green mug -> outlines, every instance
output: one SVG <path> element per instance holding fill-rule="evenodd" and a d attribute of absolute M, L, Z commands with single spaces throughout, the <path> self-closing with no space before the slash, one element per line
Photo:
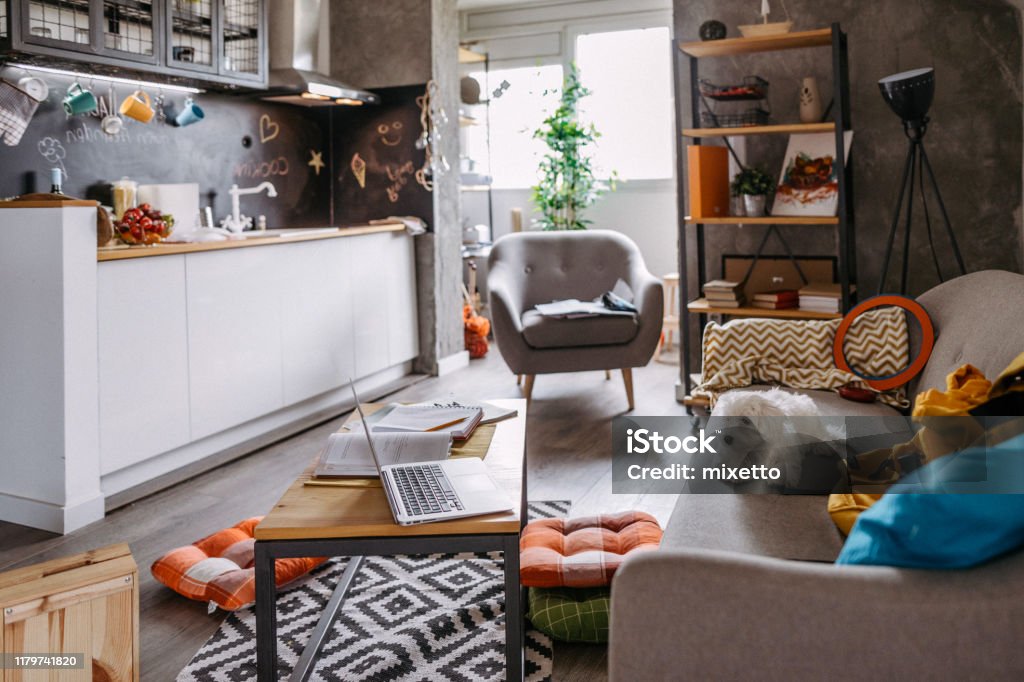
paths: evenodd
<path fill-rule="evenodd" d="M 89 113 L 97 109 L 98 104 L 96 99 L 92 92 L 83 88 L 80 84 L 76 82 L 69 86 L 67 93 L 63 101 L 63 106 L 65 111 L 68 115 L 83 114 Z"/>

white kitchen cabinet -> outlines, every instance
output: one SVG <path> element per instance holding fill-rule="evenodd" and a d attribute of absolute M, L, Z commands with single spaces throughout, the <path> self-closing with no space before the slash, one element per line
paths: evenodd
<path fill-rule="evenodd" d="M 185 284 L 185 255 L 151 259 L 136 259 L 109 263 L 98 269 L 97 282 L 99 373 L 99 425 L 101 473 L 105 475 L 190 442 L 188 349 Z"/>
<path fill-rule="evenodd" d="M 190 254 L 186 255 L 186 274 L 191 421 L 192 439 L 199 439 L 277 410 L 284 406 L 282 358 L 282 317 L 279 302 L 282 283 L 278 259 L 280 247 L 259 247 Z"/>
<path fill-rule="evenodd" d="M 353 302 L 350 293 L 350 267 L 352 246 L 362 238 L 325 240 L 274 247 L 277 254 L 275 263 L 281 274 L 280 302 L 282 327 L 284 402 L 290 405 L 341 386 L 351 378 L 355 371 L 353 345 Z"/>
<path fill-rule="evenodd" d="M 390 366 L 389 357 L 389 278 L 402 277 L 391 262 L 390 233 L 377 233 L 350 240 L 351 270 L 350 284 L 353 304 L 355 369 L 357 377 L 364 377 L 384 369 Z M 412 242 L 407 237 L 402 240 Z"/>
<path fill-rule="evenodd" d="M 388 319 L 388 365 L 393 366 L 412 359 L 419 355 L 418 330 L 418 312 L 415 274 L 416 270 L 415 259 L 414 240 L 404 233 L 386 233 L 380 236 L 386 237 L 386 256 L 384 262 L 388 274 L 385 279 L 387 299 Z"/>

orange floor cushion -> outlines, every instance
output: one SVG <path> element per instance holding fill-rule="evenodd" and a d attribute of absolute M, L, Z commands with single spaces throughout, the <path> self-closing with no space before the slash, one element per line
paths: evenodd
<path fill-rule="evenodd" d="M 526 587 L 595 587 L 609 585 L 613 575 L 628 553 L 658 549 L 663 533 L 658 523 L 651 515 L 636 510 L 616 514 L 574 518 L 541 519 L 529 523 L 522 533 L 520 542 L 521 582 Z"/>
<path fill-rule="evenodd" d="M 190 545 L 172 550 L 154 562 L 150 570 L 157 581 L 184 596 L 198 601 L 211 602 L 231 612 L 255 602 L 254 545 L 254 529 L 264 517 L 252 517 L 233 527 L 221 530 Z M 276 560 L 276 584 L 280 587 L 304 575 L 324 562 L 327 558 L 291 558 Z"/>

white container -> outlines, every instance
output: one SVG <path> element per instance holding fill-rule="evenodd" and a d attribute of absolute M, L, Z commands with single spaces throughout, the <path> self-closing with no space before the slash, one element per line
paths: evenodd
<path fill-rule="evenodd" d="M 138 186 L 138 204 L 147 203 L 163 214 L 171 214 L 174 219 L 174 231 L 183 233 L 191 231 L 199 226 L 199 185 L 195 183 L 180 183 L 178 184 L 164 184 L 142 185 Z"/>
<path fill-rule="evenodd" d="M 819 90 L 817 82 L 814 77 L 807 77 L 803 79 L 800 94 L 800 120 L 804 123 L 816 123 L 820 122 L 823 115 L 823 109 Z"/>

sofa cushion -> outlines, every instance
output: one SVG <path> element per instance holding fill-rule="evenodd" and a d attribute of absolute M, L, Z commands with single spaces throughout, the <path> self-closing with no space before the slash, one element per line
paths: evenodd
<path fill-rule="evenodd" d="M 1024 546 L 1024 494 L 1003 494 L 1024 491 L 1024 470 L 1020 462 L 1024 454 L 1024 435 L 1018 435 L 999 444 L 974 448 L 933 461 L 901 482 L 912 486 L 918 482 L 921 493 L 889 493 L 859 516 L 837 561 L 841 564 L 860 564 L 926 568 L 964 568 L 977 565 Z M 953 494 L 973 489 L 975 494 Z"/>
<path fill-rule="evenodd" d="M 528 524 L 522 533 L 520 542 L 521 562 L 520 576 L 523 585 L 533 587 L 592 587 L 609 585 L 614 573 L 629 553 L 657 549 L 662 536 L 662 530 L 654 517 L 644 512 L 628 511 L 615 514 L 573 518 L 539 519 Z"/>
<path fill-rule="evenodd" d="M 190 545 L 172 550 L 155 561 L 150 570 L 156 580 L 187 598 L 205 602 L 212 602 L 226 610 L 234 611 L 255 602 L 254 545 L 254 530 L 263 517 L 252 517 L 233 527 L 221 530 Z M 327 558 L 292 558 L 276 560 L 276 585 L 280 587 L 300 577 L 324 562 Z"/>
<path fill-rule="evenodd" d="M 661 545 L 664 550 L 690 548 L 711 549 L 786 559 L 832 562 L 842 549 L 842 539 L 826 510 L 826 497 L 817 495 L 791 495 L 685 494 L 680 496 L 664 534 Z"/>
<path fill-rule="evenodd" d="M 637 335 L 638 325 L 635 316 L 605 316 L 571 319 L 547 317 L 532 309 L 522 313 L 523 336 L 531 347 L 539 349 L 627 344 Z"/>
<path fill-rule="evenodd" d="M 535 628 L 556 639 L 569 642 L 602 643 L 608 641 L 610 613 L 610 586 L 594 588 L 577 589 L 569 588 L 530 588 L 528 599 L 529 610 L 527 616 Z"/>

